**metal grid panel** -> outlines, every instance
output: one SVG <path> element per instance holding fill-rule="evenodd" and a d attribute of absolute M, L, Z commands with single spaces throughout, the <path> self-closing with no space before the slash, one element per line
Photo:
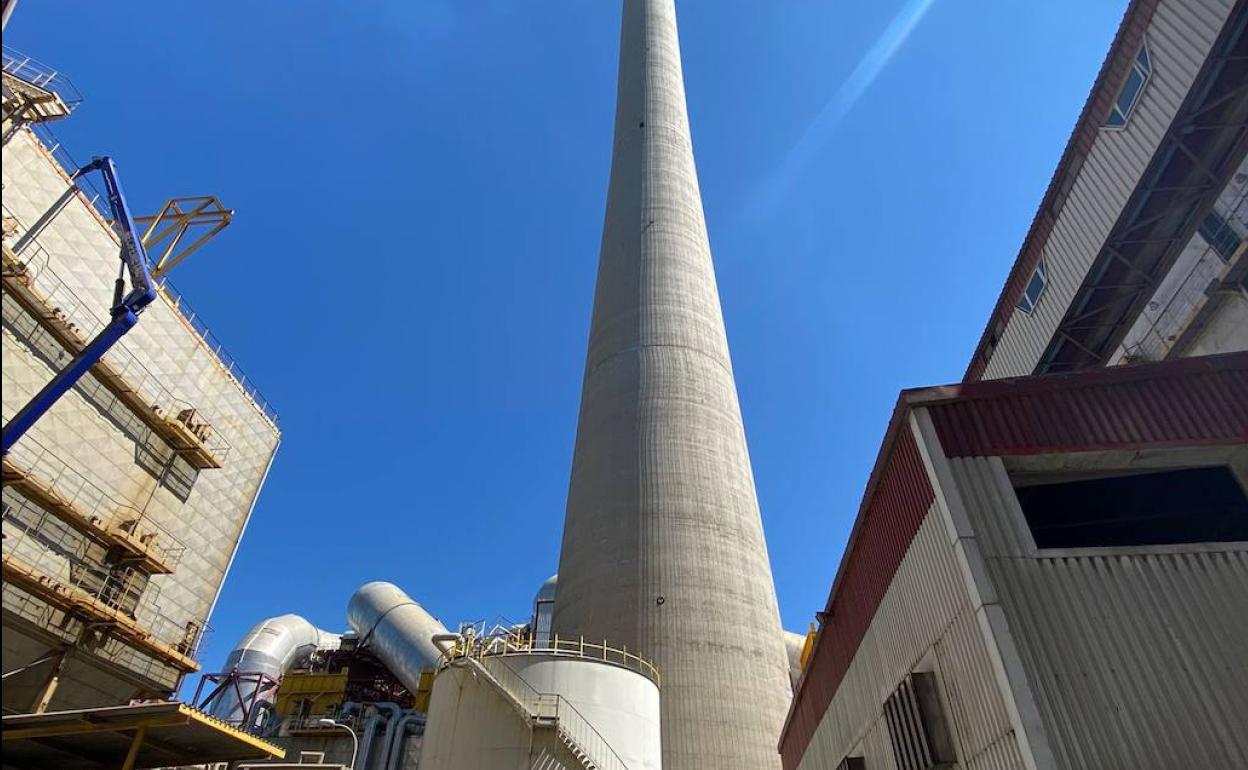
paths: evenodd
<path fill-rule="evenodd" d="M 186 550 L 174 574 L 160 577 L 159 612 L 184 629 L 189 624 L 203 626 L 279 440 L 278 430 L 188 321 L 167 302 L 155 302 L 126 338 L 126 347 L 141 359 L 145 370 L 178 400 L 192 404 L 231 448 L 222 468 L 197 471 L 174 457 L 172 449 L 126 409 L 102 398 L 90 377 L 60 400 L 28 435 L 95 485 L 143 513 L 144 519 L 163 530 L 175 532 Z M 84 199 L 74 199 L 37 239 L 57 277 L 84 305 L 74 308 L 70 320 L 85 329 L 110 303 L 117 262 L 117 241 Z M 6 210 L 22 222 L 33 222 L 66 188 L 65 174 L 29 131 L 20 131 L 4 147 L 3 174 Z M 3 410 L 7 419 L 51 377 L 52 370 L 34 341 L 23 339 L 9 323 L 11 296 L 5 295 Z M 140 617 L 157 609 L 140 603 Z M 148 668 L 137 660 L 122 665 Z"/>

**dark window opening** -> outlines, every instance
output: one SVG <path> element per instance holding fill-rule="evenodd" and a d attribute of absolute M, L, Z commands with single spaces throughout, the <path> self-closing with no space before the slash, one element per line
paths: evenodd
<path fill-rule="evenodd" d="M 1047 269 L 1045 263 L 1042 259 L 1033 273 L 1017 306 L 1021 310 L 1027 314 L 1031 314 L 1042 296 L 1047 285 Z"/>
<path fill-rule="evenodd" d="M 1248 541 L 1248 497 L 1228 467 L 1213 467 L 1145 473 L 1125 476 L 1026 486 L 1015 491 L 1038 548 L 1110 547 Z"/>
<path fill-rule="evenodd" d="M 1106 121 L 1107 126 L 1118 128 L 1125 126 L 1138 102 L 1140 96 L 1152 72 L 1151 60 L 1146 46 L 1142 46 L 1131 68 Z"/>
<path fill-rule="evenodd" d="M 845 757 L 838 766 L 836 770 L 866 770 L 866 765 L 865 758 L 861 757 Z"/>
<path fill-rule="evenodd" d="M 1241 244 L 1241 238 L 1231 225 L 1229 221 L 1216 212 L 1211 210 L 1202 221 L 1198 229 L 1199 233 L 1210 245 L 1225 263 L 1230 260 Z"/>

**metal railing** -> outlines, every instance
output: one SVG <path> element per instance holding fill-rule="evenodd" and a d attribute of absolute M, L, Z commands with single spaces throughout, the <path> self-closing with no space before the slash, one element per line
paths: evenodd
<path fill-rule="evenodd" d="M 195 436 L 203 447 L 220 461 L 226 459 L 231 447 L 223 435 L 213 429 L 211 421 L 199 417 L 198 409 L 186 400 L 176 397 L 140 359 L 123 339 L 105 353 L 103 360 L 125 383 L 128 388 L 138 395 L 159 419 L 178 420 Z M 53 266 L 51 254 L 36 239 L 28 243 L 18 255 L 22 271 L 21 280 L 36 291 L 53 316 L 77 338 L 80 345 L 84 345 L 105 327 L 107 321 L 99 315 L 99 304 L 86 301 L 61 277 Z M 195 415 L 183 420 L 182 415 Z"/>
<path fill-rule="evenodd" d="M 68 78 L 56 70 L 7 46 L 2 47 L 2 64 L 4 72 L 25 82 L 56 94 L 68 106 L 73 107 L 82 102 L 82 95 Z"/>
<path fill-rule="evenodd" d="M 151 556 L 171 569 L 178 565 L 187 548 L 166 529 L 150 521 L 136 508 L 120 501 L 118 497 L 102 488 L 31 436 L 27 436 L 10 450 L 5 462 L 28 476 L 29 482 L 48 490 L 102 530 L 120 532 L 128 539 L 138 541 Z"/>
<path fill-rule="evenodd" d="M 1216 239 L 1228 235 L 1240 241 L 1240 245 L 1230 261 L 1211 244 L 1205 234 L 1201 233 L 1205 246 L 1162 307 L 1154 300 L 1143 310 L 1139 319 L 1128 333 L 1128 339 L 1135 337 L 1134 341 L 1124 343 L 1124 359 L 1134 362 L 1163 360 L 1192 320 L 1196 311 L 1208 298 L 1210 282 L 1223 280 L 1248 247 L 1239 231 L 1231 222 L 1238 221 L 1241 229 L 1248 215 L 1244 210 L 1248 200 L 1248 187 L 1230 202 L 1217 230 L 1209 235 Z M 1146 320 L 1149 324 L 1137 333 L 1135 329 L 1141 327 Z M 1197 241 L 1194 234 L 1187 247 Z"/>
<path fill-rule="evenodd" d="M 587 640 L 583 637 L 563 638 L 555 635 L 548 639 L 539 639 L 533 636 L 506 631 L 497 631 L 484 636 L 465 635 L 451 650 L 452 657 L 476 657 L 540 654 L 574 657 L 609 663 L 638 673 L 648 678 L 657 685 L 661 686 L 661 674 L 650 661 L 628 651 L 626 647 L 618 648 L 608 645 L 605 640 L 601 642 Z"/>
<path fill-rule="evenodd" d="M 200 339 L 201 343 L 213 354 L 249 400 L 275 428 L 279 421 L 278 413 L 237 361 L 215 336 L 196 311 L 192 308 L 183 294 L 166 277 L 157 284 L 166 301 Z M 40 124 L 34 129 L 45 152 L 60 169 L 68 182 L 82 166 L 64 147 L 46 125 Z M 101 206 L 107 199 L 89 178 L 79 178 L 72 181 L 78 187 L 84 203 L 114 238 L 110 222 L 111 213 Z M 19 232 L 24 233 L 27 229 L 20 219 L 13 217 L 19 224 Z M 5 217 L 12 217 L 6 205 L 4 213 Z"/>
<path fill-rule="evenodd" d="M 154 641 L 192 659 L 205 638 L 207 628 L 196 620 L 178 621 L 159 608 L 160 586 L 147 575 L 131 567 L 106 561 L 103 547 L 93 548 L 87 545 L 85 536 L 54 515 L 25 500 L 14 504 L 5 503 L 3 517 L 5 533 L 2 549 L 7 571 L 11 562 L 15 569 L 26 570 L 39 576 L 39 581 L 62 594 L 69 593 L 89 598 L 96 606 L 102 606 L 129 618 Z M 160 665 L 148 655 L 127 648 L 144 663 Z"/>
<path fill-rule="evenodd" d="M 569 700 L 557 694 L 539 692 L 507 664 L 502 653 L 483 658 L 467 655 L 451 659 L 449 666 L 457 661 L 473 666 L 501 689 L 525 715 L 536 724 L 547 724 L 553 727 L 561 740 L 572 752 L 589 761 L 597 770 L 629 770 L 628 766 L 609 743 L 575 707 Z"/>

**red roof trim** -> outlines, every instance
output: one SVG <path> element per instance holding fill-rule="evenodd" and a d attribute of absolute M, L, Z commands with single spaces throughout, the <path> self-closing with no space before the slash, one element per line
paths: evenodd
<path fill-rule="evenodd" d="M 903 425 L 884 440 L 889 453 L 880 473 L 873 475 L 865 506 L 858 518 L 827 605 L 812 653 L 786 722 L 780 749 L 785 770 L 796 768 L 853 659 L 904 556 L 935 498 L 922 462 L 916 440 L 908 425 Z"/>

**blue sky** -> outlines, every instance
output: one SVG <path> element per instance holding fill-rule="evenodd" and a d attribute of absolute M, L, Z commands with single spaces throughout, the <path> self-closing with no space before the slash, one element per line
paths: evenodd
<path fill-rule="evenodd" d="M 467 619 L 525 618 L 534 590 L 556 568 L 610 159 L 619 5 L 601 0 L 179 3 L 25 0 L 7 30 L 5 43 L 67 72 L 87 98 L 78 115 L 55 130 L 74 155 L 113 154 L 135 209 L 155 209 L 166 197 L 214 193 L 238 213 L 233 225 L 171 276 L 283 416 L 284 442 L 222 595 L 202 659 L 212 671 L 247 627 L 266 616 L 296 611 L 324 628 L 342 629 L 348 596 L 363 581 L 396 581 L 449 625 Z M 840 1 L 684 0 L 679 9 L 689 107 L 712 246 L 783 620 L 797 631 L 822 608 L 898 389 L 959 379 L 1102 60 L 1126 2 L 960 0 Z"/>

